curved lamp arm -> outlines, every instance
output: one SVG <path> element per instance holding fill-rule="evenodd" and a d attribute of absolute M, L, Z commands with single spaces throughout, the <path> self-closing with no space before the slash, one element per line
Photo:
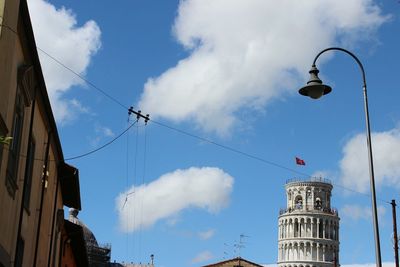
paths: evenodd
<path fill-rule="evenodd" d="M 335 50 L 341 51 L 346 53 L 352 57 L 358 64 L 361 70 L 362 74 L 363 83 L 363 87 L 367 88 L 366 87 L 366 81 L 364 68 L 360 60 L 351 52 L 345 49 L 338 47 L 329 47 L 331 48 L 327 48 L 319 52 L 314 59 L 312 66 L 315 67 L 317 59 L 324 53 L 328 51 Z"/>

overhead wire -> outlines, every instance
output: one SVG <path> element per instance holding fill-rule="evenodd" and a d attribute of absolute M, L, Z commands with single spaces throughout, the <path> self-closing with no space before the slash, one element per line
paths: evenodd
<path fill-rule="evenodd" d="M 311 177 L 311 175 L 306 173 L 301 172 L 296 170 L 274 162 L 262 158 L 239 150 L 225 145 L 223 145 L 211 140 L 179 129 L 157 121 L 148 118 L 146 119 L 150 121 L 161 126 L 177 132 L 203 141 L 227 150 L 247 157 L 269 165 L 277 167 L 307 177 Z M 37 49 L 63 67 L 84 81 L 99 92 L 111 100 L 118 105 L 126 110 L 130 111 L 130 108 L 125 105 L 121 102 L 87 79 L 63 63 L 59 60 L 42 49 L 40 47 L 36 46 Z M 121 136 L 133 126 L 132 124 L 131 126 L 119 135 L 114 139 L 99 148 L 84 154 L 73 157 L 67 158 L 64 160 L 71 160 L 83 157 L 89 155 L 98 151 L 107 146 L 113 142 Z M 334 185 L 355 193 L 366 195 L 370 196 L 370 194 L 360 192 L 346 187 L 338 184 L 334 184 Z M 17 32 L 7 25 L 3 24 L 0 24 L 2 26 L 17 34 Z M 377 197 L 376 199 L 389 204 L 391 203 Z M 42 158 L 37 160 L 43 160 Z"/>
<path fill-rule="evenodd" d="M 128 188 L 129 180 L 128 182 L 129 176 L 129 132 L 128 132 L 126 140 L 126 168 L 125 173 L 126 171 L 126 188 Z M 127 202 L 127 197 L 126 195 L 124 203 L 121 209 L 123 210 Z M 128 125 L 129 123 L 129 115 L 128 117 Z"/>
<path fill-rule="evenodd" d="M 342 188 L 343 189 L 347 191 L 348 191 L 362 195 L 364 195 L 366 197 L 371 197 L 371 194 L 363 192 L 358 191 L 344 186 L 343 185 L 332 182 L 331 182 L 333 186 Z M 388 204 L 392 204 L 386 200 L 385 200 L 381 198 L 377 197 L 375 198 L 381 202 L 387 203 Z"/>
<path fill-rule="evenodd" d="M 129 108 L 112 96 L 81 75 L 66 65 L 65 64 L 36 45 L 36 49 L 44 54 L 57 63 L 61 66 L 69 71 L 98 91 L 118 105 L 127 110 L 129 110 Z M 92 154 L 104 148 L 109 145 L 115 141 L 119 138 L 133 126 L 135 124 L 133 124 L 130 126 L 115 138 L 113 139 L 109 142 L 98 148 L 86 153 L 76 156 L 63 159 L 67 161 L 72 160 L 87 156 L 88 155 Z M 3 27 L 9 30 L 18 36 L 18 32 L 11 27 L 6 24 L 0 23 L 0 27 Z M 19 157 L 27 157 L 27 156 L 20 153 Z M 39 159 L 35 158 L 33 159 L 36 160 L 43 161 L 43 159 Z"/>
<path fill-rule="evenodd" d="M 9 30 L 15 34 L 18 35 L 17 31 L 12 28 L 9 26 L 5 24 L 1 23 L 0 22 L 0 27 L 3 27 Z"/>
<path fill-rule="evenodd" d="M 140 203 L 140 216 L 139 221 L 140 219 L 139 230 L 139 252 L 138 252 L 140 259 L 142 256 L 142 251 L 143 243 L 142 239 L 143 221 L 143 211 L 145 195 L 145 192 L 143 192 L 143 196 Z M 146 169 L 147 149 L 147 133 L 146 129 L 147 127 L 144 127 L 144 144 L 143 166 L 142 181 L 142 185 L 144 185 L 146 181 Z M 145 189 L 146 188 L 142 189 L 145 190 Z M 146 125 L 147 126 L 147 122 Z"/>
<path fill-rule="evenodd" d="M 134 126 L 137 122 L 135 121 L 134 123 L 130 125 L 119 134 L 115 137 L 106 143 L 97 148 L 79 155 L 70 157 L 63 159 L 66 161 L 68 161 L 80 158 L 85 157 L 101 150 L 110 145 L 124 135 L 130 128 Z M 19 152 L 19 157 L 22 158 L 27 158 L 27 155 L 20 153 Z M 32 160 L 39 161 L 44 161 L 44 159 L 42 158 L 36 158 L 36 157 Z M 5 147 L 3 143 L 3 149 L 7 151 L 10 151 L 10 149 Z M 55 159 L 49 159 L 49 161 L 55 161 Z"/>
<path fill-rule="evenodd" d="M 41 48 L 35 44 L 36 49 L 57 63 L 61 66 L 69 71 L 96 90 L 111 100 L 118 105 L 126 110 L 130 109 L 121 102 L 96 85 L 92 82 L 69 67 L 58 59 Z M 12 32 L 17 35 L 18 35 L 17 31 L 5 24 L 0 24 L 1 27 L 4 27 Z"/>
<path fill-rule="evenodd" d="M 248 153 L 216 142 L 212 140 L 190 133 L 174 127 L 165 124 L 151 119 L 150 121 L 156 124 L 174 131 L 197 139 L 219 147 L 224 149 L 247 157 L 279 168 L 304 176 L 310 177 L 311 175 L 296 170 L 276 163 Z"/>
<path fill-rule="evenodd" d="M 129 148 L 130 146 L 129 141 L 130 133 L 128 130 L 127 134 L 126 143 L 126 188 L 128 188 L 129 184 L 129 165 L 130 167 L 129 160 Z M 127 230 L 126 235 L 126 258 L 128 258 L 129 252 L 129 235 Z M 126 203 L 127 205 L 128 197 L 128 193 L 125 197 L 124 203 L 121 209 L 121 213 L 123 209 L 124 210 Z M 129 227 L 129 223 L 130 219 L 129 217 L 130 213 L 128 212 L 125 213 L 126 218 L 126 222 L 128 225 L 128 229 Z M 128 114 L 127 124 L 129 125 L 130 121 L 130 114 Z"/>
<path fill-rule="evenodd" d="M 266 160 L 258 156 L 253 155 L 231 147 L 224 145 L 218 143 L 209 139 L 193 134 L 171 126 L 162 123 L 151 119 L 150 121 L 161 126 L 193 138 L 206 142 L 224 149 L 247 157 L 261 162 L 270 165 L 304 176 L 308 177 L 312 177 L 313 175 L 295 170 L 291 168 L 281 165 L 271 161 Z M 360 192 L 355 190 L 333 182 L 331 181 L 332 185 L 336 186 L 351 192 L 360 194 L 366 196 L 371 197 L 371 194 Z M 390 204 L 387 200 L 377 197 L 377 200 Z"/>
<path fill-rule="evenodd" d="M 37 49 L 50 58 L 65 68 L 84 81 L 88 84 L 93 88 L 120 106 L 125 109 L 129 109 L 130 108 L 126 106 L 115 98 L 113 97 L 103 90 L 87 79 L 83 77 L 83 76 L 76 72 L 72 69 L 64 64 L 56 58 L 49 54 L 45 51 L 39 47 L 36 46 Z"/>
<path fill-rule="evenodd" d="M 68 161 L 80 158 L 85 157 L 98 151 L 103 149 L 104 148 L 108 146 L 114 142 L 126 133 L 132 127 L 138 122 L 136 121 L 133 123 L 118 135 L 114 138 L 110 140 L 110 141 L 99 147 L 95 149 L 85 153 L 75 156 L 63 159 L 66 161 Z"/>
<path fill-rule="evenodd" d="M 139 207 L 136 203 L 138 196 L 135 194 L 136 190 L 137 167 L 138 152 L 139 136 L 139 128 L 137 124 L 136 131 L 134 158 L 134 166 L 133 185 L 133 192 L 132 190 L 133 198 L 133 208 L 132 212 L 133 216 L 133 229 L 137 228 L 136 227 L 137 219 L 137 212 L 136 207 Z M 136 246 L 137 239 L 136 236 L 133 236 L 133 258 L 135 258 Z"/>

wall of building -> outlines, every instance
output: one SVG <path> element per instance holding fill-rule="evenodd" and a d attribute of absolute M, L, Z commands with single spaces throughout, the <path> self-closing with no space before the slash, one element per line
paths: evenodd
<path fill-rule="evenodd" d="M 3 134 L 10 135 L 12 130 L 17 81 L 17 72 L 18 66 L 22 61 L 22 51 L 18 36 L 3 25 L 0 40 L 0 68 L 0 78 L 1 82 L 0 93 L 0 119 L 4 125 Z M 18 222 L 18 209 L 21 199 L 21 195 L 19 192 L 13 196 L 9 193 L 6 184 L 6 174 L 8 155 L 8 145 L 2 145 L 2 155 L 0 169 L 0 214 L 3 214 L 0 218 L 0 262 L 6 266 L 10 265 L 14 254 L 16 243 L 16 238 Z M 2 23 L 13 29 L 17 29 L 18 11 L 19 1 L 7 1 L 4 5 L 3 21 Z M 19 175 L 17 181 L 17 186 L 20 187 L 22 183 Z M 20 160 L 20 167 L 17 172 L 21 175 L 22 165 Z M 26 149 L 23 142 L 20 150 Z M 26 136 L 26 132 L 22 136 Z"/>
<path fill-rule="evenodd" d="M 60 252 L 61 232 L 57 210 L 63 210 L 63 202 L 58 171 L 59 164 L 63 162 L 63 157 L 55 123 L 51 110 L 35 45 L 29 16 L 28 16 L 26 0 L 20 0 L 8 1 L 0 0 L 0 51 L 0 116 L 0 135 L 14 137 L 11 145 L 0 145 L 0 266 L 14 266 L 16 257 L 22 259 L 21 266 L 33 266 L 36 258 L 36 266 L 47 266 L 50 260 L 50 266 L 58 266 Z M 12 135 L 15 127 L 15 115 L 18 111 L 17 106 L 21 106 L 22 128 L 20 139 Z M 16 155 L 16 172 L 8 172 L 12 146 L 19 143 Z M 21 254 L 17 253 L 18 235 L 22 238 L 24 246 Z M 34 143 L 33 152 L 28 155 L 28 145 Z M 22 105 L 17 104 L 17 99 L 22 99 Z M 34 112 L 33 120 L 31 120 L 31 113 Z M 47 164 L 47 173 L 43 170 Z M 32 133 L 30 130 L 32 124 Z"/>

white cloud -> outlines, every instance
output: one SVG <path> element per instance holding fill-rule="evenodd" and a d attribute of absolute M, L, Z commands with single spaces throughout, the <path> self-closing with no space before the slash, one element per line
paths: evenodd
<path fill-rule="evenodd" d="M 400 188 L 400 128 L 396 128 L 392 130 L 384 132 L 373 133 L 371 138 L 373 154 L 376 186 L 392 186 Z M 366 138 L 364 134 L 359 134 L 350 139 L 345 145 L 343 149 L 343 157 L 340 162 L 341 178 L 341 184 L 346 187 L 354 189 L 361 192 L 369 192 L 369 182 L 370 184 L 369 173 Z"/>
<path fill-rule="evenodd" d="M 96 123 L 94 129 L 96 135 L 94 137 L 92 136 L 88 138 L 90 143 L 92 147 L 96 147 L 99 146 L 100 141 L 104 140 L 102 139 L 107 139 L 108 142 L 112 137 L 116 136 L 115 135 L 114 132 L 109 128 L 105 126 L 99 125 L 101 124 Z"/>
<path fill-rule="evenodd" d="M 97 23 L 91 20 L 80 26 L 77 25 L 77 21 L 73 12 L 64 7 L 57 9 L 51 4 L 44 0 L 29 0 L 28 3 L 37 46 L 79 74 L 84 76 L 93 55 L 97 52 L 101 45 L 100 38 L 101 33 Z M 72 102 L 64 99 L 63 94 L 73 86 L 83 84 L 82 80 L 60 65 L 39 50 L 38 51 L 46 84 L 54 113 L 57 121 L 63 123 L 72 119 L 78 113 L 82 112 L 82 106 L 78 107 L 73 104 L 77 104 L 76 100 Z"/>
<path fill-rule="evenodd" d="M 255 110 L 262 110 L 268 102 L 285 94 L 291 89 L 295 88 L 300 76 L 306 74 L 317 51 L 332 45 L 345 42 L 351 44 L 353 39 L 359 40 L 368 38 L 388 17 L 383 16 L 379 8 L 370 0 L 337 1 L 333 0 L 322 1 L 316 0 L 303 1 L 225 0 L 186 0 L 180 2 L 178 13 L 174 26 L 174 33 L 178 42 L 186 48 L 190 54 L 158 77 L 150 78 L 144 86 L 144 91 L 139 102 L 140 108 L 155 117 L 162 117 L 178 122 L 192 119 L 197 126 L 206 131 L 215 132 L 222 135 L 227 134 L 234 124 L 240 121 L 240 110 L 246 109 Z"/>
<path fill-rule="evenodd" d="M 340 210 L 341 216 L 349 218 L 355 221 L 362 220 L 370 220 L 372 217 L 372 210 L 370 206 L 350 205 L 344 205 Z M 384 206 L 378 206 L 378 214 L 379 216 L 383 216 L 386 212 L 386 210 Z"/>
<path fill-rule="evenodd" d="M 116 206 L 119 216 L 119 221 L 122 231 L 131 232 L 144 228 L 150 227 L 158 221 L 164 219 L 176 218 L 177 214 L 185 209 L 193 207 L 204 209 L 209 212 L 215 213 L 228 205 L 230 198 L 230 194 L 233 188 L 233 178 L 219 168 L 207 167 L 200 168 L 193 167 L 183 170 L 179 169 L 173 172 L 165 174 L 151 183 L 138 186 L 133 186 L 118 196 L 116 200 Z"/>
<path fill-rule="evenodd" d="M 209 251 L 203 251 L 193 258 L 191 262 L 194 264 L 195 263 L 199 263 L 207 261 L 212 259 L 213 257 L 214 259 L 214 255 Z"/>
<path fill-rule="evenodd" d="M 211 238 L 215 235 L 215 230 L 213 229 L 209 229 L 209 230 L 201 232 L 198 233 L 199 238 L 202 240 L 207 240 Z"/>
<path fill-rule="evenodd" d="M 70 106 L 79 111 L 79 113 L 86 113 L 86 114 L 90 113 L 89 109 L 88 108 L 83 106 L 77 99 L 74 98 L 68 101 L 70 105 Z"/>
<path fill-rule="evenodd" d="M 114 133 L 110 128 L 104 126 L 98 125 L 96 125 L 95 128 L 95 132 L 102 135 L 106 137 L 114 137 L 115 134 Z"/>

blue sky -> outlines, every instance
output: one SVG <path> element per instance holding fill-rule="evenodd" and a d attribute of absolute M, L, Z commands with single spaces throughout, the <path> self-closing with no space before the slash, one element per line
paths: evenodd
<path fill-rule="evenodd" d="M 47 86 L 58 125 L 65 158 L 77 156 L 99 147 L 117 136 L 136 120 L 128 117 L 127 106 L 151 115 L 147 126 L 142 119 L 119 139 L 102 150 L 82 158 L 67 161 L 80 169 L 81 196 L 83 209 L 79 216 L 93 231 L 100 243 L 112 243 L 112 260 L 131 262 L 149 262 L 149 254 L 154 254 L 157 266 L 199 266 L 239 255 L 234 248 L 241 234 L 245 235 L 241 256 L 257 263 L 272 264 L 277 260 L 277 229 L 279 209 L 285 206 L 284 186 L 286 179 L 322 176 L 331 180 L 335 187 L 332 202 L 340 213 L 340 256 L 342 265 L 375 263 L 370 203 L 361 75 L 356 62 L 346 54 L 329 51 L 318 60 L 321 78 L 334 88 L 331 94 L 317 101 L 302 97 L 296 92 L 306 81 L 312 60 L 319 51 L 330 46 L 339 46 L 350 50 L 358 56 L 364 65 L 368 88 L 375 163 L 382 255 L 383 262 L 393 262 L 391 211 L 390 200 L 398 198 L 400 183 L 400 93 L 398 82 L 400 4 L 394 0 L 370 1 L 366 0 L 336 1 L 203 1 L 197 0 L 175 1 L 123 1 L 118 4 L 100 1 L 56 1 L 30 0 L 31 17 Z M 307 166 L 295 166 L 295 155 L 305 160 Z M 52 56 L 86 80 L 86 82 L 48 56 Z"/>

